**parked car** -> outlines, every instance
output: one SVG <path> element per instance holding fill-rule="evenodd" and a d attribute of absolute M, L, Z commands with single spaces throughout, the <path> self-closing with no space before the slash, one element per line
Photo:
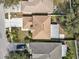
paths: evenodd
<path fill-rule="evenodd" d="M 27 49 L 27 47 L 25 43 L 11 43 L 8 48 L 9 51 L 23 51 Z"/>

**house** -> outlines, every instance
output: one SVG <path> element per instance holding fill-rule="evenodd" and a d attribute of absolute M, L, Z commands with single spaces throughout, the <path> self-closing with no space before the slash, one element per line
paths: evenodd
<path fill-rule="evenodd" d="M 32 39 L 37 39 L 35 40 L 42 39 L 50 39 L 50 30 L 51 18 L 50 14 L 53 13 L 53 1 L 51 0 L 28 0 L 26 1 L 22 1 L 22 6 L 21 10 L 22 8 L 23 18 L 23 25 L 22 30 L 26 31 L 27 30 L 31 30 L 32 34 Z"/>
<path fill-rule="evenodd" d="M 8 9 L 5 9 L 6 12 L 5 12 L 7 15 L 8 19 L 5 19 L 5 26 L 6 28 L 11 27 L 20 27 L 22 31 L 29 31 L 29 29 L 32 33 L 32 39 L 38 40 L 39 39 L 45 39 L 46 41 L 46 39 L 50 40 L 52 38 L 64 38 L 64 34 L 60 34 L 60 32 L 59 25 L 57 24 L 51 24 L 51 15 L 53 12 L 53 1 L 51 0 L 27 0 L 25 1 L 20 1 L 20 2 L 17 6 L 13 6 Z M 19 15 L 21 17 L 18 17 L 18 13 Z"/>
<path fill-rule="evenodd" d="M 50 39 L 50 29 L 51 19 L 51 15 L 49 15 L 53 13 L 53 1 L 51 0 L 26 0 L 24 1 L 20 1 L 19 4 L 15 5 L 17 6 L 14 5 L 9 8 L 5 8 L 5 15 L 6 13 L 5 18 L 6 18 L 5 21 L 5 26 L 6 28 L 11 27 L 21 27 L 22 31 L 29 31 L 29 29 L 32 33 L 32 39 Z M 18 14 L 21 14 L 21 17 L 18 17 Z"/>
<path fill-rule="evenodd" d="M 35 14 L 36 13 L 37 14 L 44 13 L 42 14 L 47 13 L 48 14 L 49 12 L 49 14 L 53 12 L 53 0 L 28 0 L 20 2 L 22 3 L 22 9 L 21 7 L 23 14 Z"/>
<path fill-rule="evenodd" d="M 29 58 L 34 59 L 62 59 L 62 52 L 61 54 L 62 50 L 62 46 L 61 45 L 63 44 L 59 43 L 51 43 L 39 42 L 40 43 L 36 42 L 31 42 L 30 44 L 29 42 L 30 53 L 33 55 Z"/>

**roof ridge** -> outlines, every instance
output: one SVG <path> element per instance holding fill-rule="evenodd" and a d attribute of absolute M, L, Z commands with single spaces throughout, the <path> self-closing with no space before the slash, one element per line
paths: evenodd
<path fill-rule="evenodd" d="M 49 53 L 49 55 L 53 52 L 59 47 L 61 46 L 59 45 L 60 46 L 56 46 L 56 48 L 52 51 Z"/>

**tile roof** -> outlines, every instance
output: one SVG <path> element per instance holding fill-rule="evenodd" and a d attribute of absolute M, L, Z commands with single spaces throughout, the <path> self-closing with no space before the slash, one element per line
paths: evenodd
<path fill-rule="evenodd" d="M 53 11 L 53 1 L 51 0 L 35 0 L 29 1 L 30 0 L 26 1 L 22 1 L 22 8 L 21 8 L 23 13 L 28 13 L 26 14 L 31 13 L 52 13 Z"/>
<path fill-rule="evenodd" d="M 51 19 L 50 21 L 51 17 L 52 16 L 44 15 L 40 14 L 42 15 L 32 15 L 30 18 L 29 16 L 23 17 L 23 27 L 24 29 L 29 28 L 30 28 L 31 24 L 32 25 L 34 26 L 30 29 L 34 30 L 32 32 L 32 38 L 35 39 L 50 39 L 50 26 L 51 22 L 50 24 Z M 38 13 L 37 14 L 41 13 L 45 14 L 43 13 L 47 14 L 48 13 L 52 13 L 53 11 L 52 7 L 53 9 L 53 1 L 51 0 L 27 0 L 29 1 L 24 1 L 20 2 L 22 3 L 22 7 L 21 10 L 22 8 L 22 13 L 27 15 L 31 14 L 30 15 L 34 13 Z M 32 22 L 29 22 L 30 19 Z"/>
<path fill-rule="evenodd" d="M 30 27 L 32 24 L 32 19 L 33 21 L 32 16 L 25 16 L 27 17 L 23 17 L 23 29 L 31 29 L 31 27 Z"/>
<path fill-rule="evenodd" d="M 50 39 L 50 23 L 51 25 L 50 21 L 52 21 L 50 19 L 51 17 L 47 15 L 34 15 L 32 16 L 27 16 L 23 17 L 23 29 L 31 29 L 32 31 L 32 39 Z M 32 24 L 32 28 L 31 26 Z"/>
<path fill-rule="evenodd" d="M 50 23 L 51 25 L 50 20 L 51 17 L 47 15 L 36 15 L 34 16 L 33 17 L 33 27 L 32 38 L 35 39 L 50 39 Z"/>

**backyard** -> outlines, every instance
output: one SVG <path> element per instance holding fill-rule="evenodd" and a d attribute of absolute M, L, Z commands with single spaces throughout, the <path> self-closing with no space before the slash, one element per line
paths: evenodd
<path fill-rule="evenodd" d="M 54 4 L 54 5 L 58 5 L 56 12 L 57 13 L 55 14 L 59 16 L 52 17 L 52 19 L 54 18 L 55 20 L 54 19 L 55 23 L 57 21 L 67 34 L 67 36 L 65 37 L 70 38 L 74 38 L 79 39 L 79 29 L 78 31 L 79 27 L 79 0 L 71 0 L 71 4 L 70 5 L 70 0 L 66 1 L 68 0 L 63 1 L 65 0 L 59 1 L 61 0 L 53 0 Z M 66 13 L 64 15 L 61 13 Z M 63 2 L 63 3 L 60 2 L 64 1 Z M 64 4 L 64 5 L 63 6 L 63 4 Z M 59 15 L 58 14 L 59 12 Z M 52 20 L 52 21 L 53 21 L 53 20 Z"/>
<path fill-rule="evenodd" d="M 54 6 L 54 12 L 53 13 L 57 15 L 60 14 L 58 15 L 63 15 L 69 13 L 70 11 L 70 0 L 53 0 Z"/>
<path fill-rule="evenodd" d="M 77 59 L 76 54 L 75 41 L 73 40 L 69 40 L 71 41 L 65 41 L 68 47 L 67 54 L 65 58 L 63 59 Z"/>
<path fill-rule="evenodd" d="M 65 34 L 66 38 L 73 38 L 73 29 L 70 25 L 69 27 L 70 22 L 69 24 L 70 20 L 71 21 L 69 16 L 65 16 L 67 15 L 63 16 L 59 15 L 60 16 L 52 16 L 51 21 L 51 22 L 55 22 L 58 23 L 63 30 L 64 31 L 59 30 L 61 35 L 61 31 L 62 32 Z"/>

